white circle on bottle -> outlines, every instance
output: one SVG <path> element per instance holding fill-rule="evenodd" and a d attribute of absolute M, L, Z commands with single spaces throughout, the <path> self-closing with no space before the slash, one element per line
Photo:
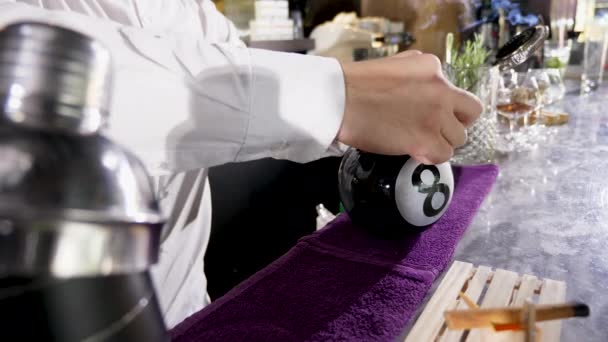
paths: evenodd
<path fill-rule="evenodd" d="M 449 206 L 453 197 L 454 181 L 451 166 L 447 163 L 436 165 L 425 165 L 418 162 L 411 157 L 402 167 L 396 180 L 395 189 L 395 202 L 398 210 L 404 220 L 413 225 L 421 227 L 429 225 L 437 221 L 445 212 Z"/>

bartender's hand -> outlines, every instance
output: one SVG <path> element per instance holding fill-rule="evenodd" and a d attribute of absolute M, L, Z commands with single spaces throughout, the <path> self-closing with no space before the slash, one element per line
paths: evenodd
<path fill-rule="evenodd" d="M 343 122 L 337 139 L 347 145 L 373 153 L 389 155 L 409 155 L 426 164 L 437 164 L 448 161 L 452 157 L 454 149 L 463 145 L 466 140 L 465 127 L 469 127 L 482 113 L 482 103 L 473 95 L 450 84 L 443 76 L 441 63 L 437 57 L 415 51 L 408 51 L 389 58 L 353 63 L 344 63 L 343 68 L 346 85 L 346 104 Z"/>

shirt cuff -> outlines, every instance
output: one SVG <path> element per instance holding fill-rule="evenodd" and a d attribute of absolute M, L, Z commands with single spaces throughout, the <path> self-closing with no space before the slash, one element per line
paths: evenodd
<path fill-rule="evenodd" d="M 321 158 L 340 150 L 336 138 L 343 119 L 345 103 L 345 88 L 343 72 L 340 64 L 336 59 L 323 57 L 250 49 L 251 67 L 251 86 L 250 119 L 243 147 L 237 156 L 237 160 L 246 160 L 267 157 L 270 149 L 270 157 L 304 163 Z"/>

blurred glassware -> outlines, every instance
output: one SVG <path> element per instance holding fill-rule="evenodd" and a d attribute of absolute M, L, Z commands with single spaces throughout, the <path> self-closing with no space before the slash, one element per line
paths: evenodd
<path fill-rule="evenodd" d="M 538 88 L 538 94 L 540 94 L 540 101 L 539 109 L 534 112 L 532 118 L 534 125 L 528 127 L 528 133 L 531 139 L 537 143 L 546 142 L 552 134 L 558 133 L 556 127 L 548 127 L 554 125 L 555 120 L 547 120 L 547 116 L 556 118 L 554 113 L 558 113 L 563 110 L 557 104 L 565 97 L 566 90 L 561 73 L 558 69 L 549 68 L 547 69 L 532 69 L 528 71 L 530 78 L 535 78 Z"/>
<path fill-rule="evenodd" d="M 456 69 L 453 65 L 447 64 L 444 67 L 444 73 L 450 82 L 478 96 L 482 102 L 484 110 L 479 119 L 467 130 L 468 138 L 467 142 L 463 147 L 456 149 L 453 157 L 450 163 L 463 165 L 470 164 L 479 164 L 491 162 L 494 157 L 496 142 L 497 131 L 496 112 L 496 105 L 499 76 L 498 69 L 488 66 L 481 66 L 472 68 L 460 69 Z"/>
<path fill-rule="evenodd" d="M 515 131 L 517 121 L 521 116 L 526 124 L 530 114 L 539 109 L 542 102 L 537 79 L 527 73 L 518 74 L 514 69 L 530 58 L 543 44 L 548 34 L 547 26 L 538 25 L 527 29 L 513 38 L 497 51 L 494 62 L 491 66 L 487 65 L 489 55 L 488 50 L 483 47 L 483 37 L 477 35 L 474 41 L 468 41 L 460 48 L 458 53 L 446 53 L 447 62 L 444 66 L 444 73 L 451 83 L 478 96 L 484 105 L 484 110 L 481 116 L 467 132 L 470 140 L 461 148 L 456 150 L 452 163 L 459 164 L 469 164 L 489 162 L 493 159 L 497 143 L 497 114 L 499 108 L 508 122 L 509 131 L 505 135 L 506 142 L 501 144 L 501 150 L 516 150 L 528 149 L 528 141 L 525 136 L 526 131 L 522 130 L 521 134 Z M 447 36 L 444 48 L 449 51 L 453 50 L 451 35 Z M 499 97 L 502 103 L 498 103 Z"/>
<path fill-rule="evenodd" d="M 565 41 L 563 45 L 560 45 L 560 41 L 550 41 L 546 40 L 544 46 L 544 68 L 551 69 L 555 69 L 559 71 L 562 77 L 564 76 L 568 66 L 570 62 L 571 53 L 572 49 L 572 40 Z"/>
<path fill-rule="evenodd" d="M 293 35 L 294 39 L 301 39 L 305 38 L 304 33 L 304 23 L 302 13 L 300 10 L 295 10 L 291 11 L 291 17 L 293 21 L 294 25 L 294 31 Z"/>
<path fill-rule="evenodd" d="M 548 77 L 549 85 L 544 94 L 544 106 L 546 110 L 540 111 L 539 110 L 540 118 L 546 125 L 544 134 L 547 139 L 558 132 L 558 130 L 555 125 L 565 120 L 563 111 L 564 111 L 563 105 L 561 101 L 563 100 L 566 94 L 566 86 L 561 72 L 556 69 L 545 69 L 545 72 Z"/>
<path fill-rule="evenodd" d="M 547 77 L 549 85 L 544 94 L 544 105 L 548 106 L 552 105 L 562 100 L 565 96 L 566 92 L 566 88 L 565 84 L 563 80 L 563 75 L 558 69 L 549 68 L 543 70 Z"/>
<path fill-rule="evenodd" d="M 595 90 L 599 87 L 603 80 L 606 66 L 606 58 L 608 50 L 608 21 L 600 19 L 591 20 L 584 33 L 584 46 L 583 69 L 581 77 L 581 93 L 585 94 Z"/>
<path fill-rule="evenodd" d="M 523 83 L 529 84 L 531 89 L 534 89 L 534 95 L 538 97 L 537 108 L 533 113 L 533 125 L 527 127 L 528 138 L 534 143 L 545 143 L 551 134 L 556 132 L 554 129 L 550 129 L 545 126 L 542 114 L 548 106 L 556 102 L 558 97 L 565 95 L 560 93 L 561 76 L 558 69 L 530 69 L 527 76 L 528 81 Z"/>
<path fill-rule="evenodd" d="M 378 47 L 360 48 L 355 48 L 353 52 L 353 61 L 361 61 L 381 58 L 388 57 L 392 56 L 398 53 L 399 47 L 396 43 L 391 45 L 386 45 Z"/>
<path fill-rule="evenodd" d="M 501 152 L 516 152 L 531 150 L 536 144 L 534 133 L 529 126 L 529 120 L 532 113 L 539 110 L 542 104 L 542 98 L 538 82 L 534 76 L 527 72 L 517 72 L 513 70 L 508 70 L 500 75 L 498 87 L 497 106 L 497 112 L 501 123 L 506 121 L 506 125 L 499 125 L 499 137 L 497 145 L 497 150 Z M 523 121 L 523 125 L 518 124 Z"/>

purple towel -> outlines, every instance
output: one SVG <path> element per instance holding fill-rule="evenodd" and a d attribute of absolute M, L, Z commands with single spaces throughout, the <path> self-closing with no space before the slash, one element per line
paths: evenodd
<path fill-rule="evenodd" d="M 352 225 L 347 215 L 341 215 L 323 229 L 301 240 L 292 250 L 209 306 L 186 320 L 171 331 L 173 341 L 342 341 L 391 341 L 398 337 L 424 299 L 433 282 L 451 261 L 455 247 L 496 180 L 498 169 L 494 164 L 454 169 L 456 185 L 452 204 L 440 220 L 423 233 L 395 240 L 377 238 Z"/>

